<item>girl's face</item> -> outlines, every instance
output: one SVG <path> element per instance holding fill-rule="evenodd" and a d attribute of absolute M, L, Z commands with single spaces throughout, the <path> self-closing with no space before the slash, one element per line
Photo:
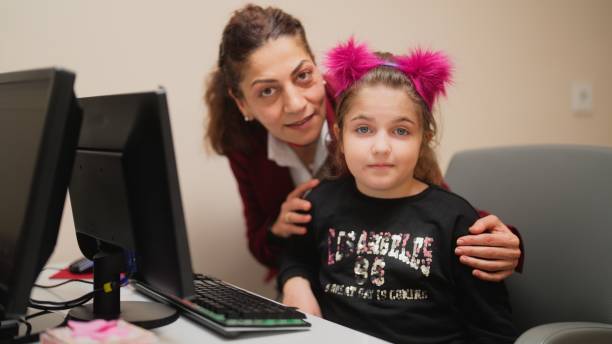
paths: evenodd
<path fill-rule="evenodd" d="M 344 154 L 348 168 L 355 178 L 358 190 L 369 196 L 381 198 L 396 198 L 412 195 L 418 183 L 413 178 L 414 170 L 418 160 L 423 137 L 423 133 L 421 121 L 415 105 L 404 90 L 391 88 L 380 85 L 363 87 L 354 97 L 344 119 L 341 150 Z"/>
<path fill-rule="evenodd" d="M 276 39 L 271 40 L 256 50 L 249 58 L 244 71 L 243 79 L 239 86 L 243 94 L 241 98 L 233 97 L 243 115 L 257 120 L 274 136 L 280 140 L 302 146 L 313 143 L 319 137 L 325 117 L 325 94 L 323 78 L 309 54 L 304 48 L 300 38 L 293 36 L 282 36 Z"/>

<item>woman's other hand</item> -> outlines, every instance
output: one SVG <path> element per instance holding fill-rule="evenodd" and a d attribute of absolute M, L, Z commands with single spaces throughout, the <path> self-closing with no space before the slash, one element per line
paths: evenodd
<path fill-rule="evenodd" d="M 471 234 L 458 238 L 455 254 L 459 256 L 461 263 L 474 268 L 473 275 L 478 278 L 487 281 L 500 282 L 512 274 L 518 264 L 521 255 L 520 244 L 520 240 L 499 218 L 494 215 L 489 215 L 479 219 L 469 228 Z"/>

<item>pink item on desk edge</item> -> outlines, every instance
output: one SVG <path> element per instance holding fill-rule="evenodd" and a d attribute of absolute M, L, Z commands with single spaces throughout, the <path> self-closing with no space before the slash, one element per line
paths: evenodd
<path fill-rule="evenodd" d="M 104 340 L 111 337 L 124 338 L 128 336 L 130 329 L 125 327 L 121 327 L 117 326 L 117 320 L 106 321 L 104 320 L 95 320 L 88 322 L 68 321 L 68 327 L 71 328 L 73 337 L 87 337 L 98 340 Z"/>
<path fill-rule="evenodd" d="M 157 343 L 157 338 L 153 333 L 119 319 L 107 321 L 99 319 L 88 322 L 68 321 L 68 326 L 52 329 L 47 331 L 41 335 L 41 344 L 118 344 L 131 343 L 142 344 Z"/>

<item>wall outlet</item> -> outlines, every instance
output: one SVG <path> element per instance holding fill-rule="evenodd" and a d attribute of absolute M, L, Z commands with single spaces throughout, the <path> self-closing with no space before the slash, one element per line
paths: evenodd
<path fill-rule="evenodd" d="M 573 82 L 571 88 L 571 108 L 573 113 L 588 114 L 592 113 L 593 103 L 593 91 L 591 83 L 583 82 Z"/>

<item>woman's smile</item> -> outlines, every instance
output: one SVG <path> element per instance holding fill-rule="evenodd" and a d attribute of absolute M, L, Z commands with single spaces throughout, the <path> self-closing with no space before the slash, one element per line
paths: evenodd
<path fill-rule="evenodd" d="M 309 126 L 310 123 L 316 114 L 317 113 L 312 113 L 312 114 L 301 119 L 287 124 L 284 125 L 292 129 L 304 129 Z"/>

